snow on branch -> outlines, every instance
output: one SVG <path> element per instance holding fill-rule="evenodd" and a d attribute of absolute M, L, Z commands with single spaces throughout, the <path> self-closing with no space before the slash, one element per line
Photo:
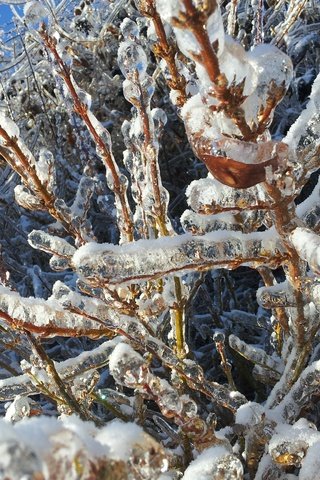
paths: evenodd
<path fill-rule="evenodd" d="M 279 240 L 274 232 L 269 232 L 246 234 L 222 231 L 210 233 L 200 237 L 187 234 L 177 237 L 163 238 L 155 240 L 140 240 L 125 247 L 106 244 L 89 243 L 77 250 L 72 259 L 73 266 L 82 279 L 93 285 L 97 285 L 105 283 L 116 284 L 152 279 L 172 273 L 183 272 L 190 270 L 199 270 L 225 267 L 234 268 L 241 264 L 256 266 L 266 263 L 274 267 L 281 264 L 285 259 L 285 254 Z"/>

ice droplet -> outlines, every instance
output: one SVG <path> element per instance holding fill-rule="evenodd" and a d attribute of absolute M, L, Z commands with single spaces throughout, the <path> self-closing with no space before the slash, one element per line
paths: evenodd
<path fill-rule="evenodd" d="M 118 51 L 118 64 L 121 71 L 124 76 L 128 79 L 134 79 L 137 74 L 140 81 L 145 77 L 148 63 L 147 57 L 142 47 L 136 43 L 130 41 L 126 41 L 121 43 Z"/>

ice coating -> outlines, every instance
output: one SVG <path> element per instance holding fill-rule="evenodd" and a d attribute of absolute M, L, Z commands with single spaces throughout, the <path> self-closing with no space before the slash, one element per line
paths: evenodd
<path fill-rule="evenodd" d="M 112 472 L 116 471 L 125 478 L 129 475 L 134 477 L 137 459 L 143 463 L 144 472 L 151 478 L 160 478 L 161 473 L 166 471 L 168 467 L 163 447 L 140 427 L 134 423 L 115 420 L 99 429 L 91 422 L 84 422 L 74 415 L 70 416 L 63 415 L 58 419 L 54 418 L 38 417 L 24 420 L 13 425 L 1 419 L 1 429 L 2 435 L 0 443 L 1 458 L 0 467 L 11 478 L 21 479 L 28 478 L 53 478 L 62 472 L 68 472 L 69 478 L 76 478 L 73 473 L 75 463 L 79 464 L 81 458 L 81 474 L 88 478 L 96 476 L 97 472 L 105 476 L 106 469 Z"/>
<path fill-rule="evenodd" d="M 55 160 L 52 153 L 49 150 L 42 148 L 36 161 L 36 171 L 39 178 L 43 185 L 45 185 L 49 192 L 53 193 L 53 190 L 55 185 L 54 164 Z"/>
<path fill-rule="evenodd" d="M 266 354 L 264 350 L 260 348 L 246 343 L 233 334 L 229 336 L 229 343 L 230 347 L 236 350 L 242 355 L 253 363 L 258 364 L 264 367 L 275 371 L 282 374 L 283 369 L 283 365 L 279 358 L 274 358 Z"/>
<path fill-rule="evenodd" d="M 28 188 L 23 185 L 17 185 L 14 189 L 14 193 L 15 199 L 18 204 L 24 208 L 32 210 L 43 210 L 45 209 L 45 205 L 43 204 L 39 198 L 32 194 Z"/>
<path fill-rule="evenodd" d="M 184 480 L 193 480 L 196 478 L 203 480 L 218 480 L 221 478 L 227 478 L 230 480 L 241 480 L 243 477 L 243 468 L 240 460 L 234 455 L 224 446 L 220 446 L 218 445 L 205 450 L 194 460 L 191 463 L 186 470 L 182 478 Z"/>
<path fill-rule="evenodd" d="M 72 381 L 77 375 L 81 375 L 85 372 L 93 369 L 97 369 L 101 368 L 107 364 L 109 360 L 109 357 L 116 345 L 121 341 L 121 337 L 117 337 L 112 340 L 108 340 L 92 350 L 83 352 L 77 356 L 61 362 L 55 362 L 56 369 L 60 376 L 67 382 Z M 37 386 L 33 384 L 30 378 L 26 373 L 13 378 L 5 379 L 0 379 L 0 397 L 1 401 L 5 401 L 13 399 L 18 395 L 31 395 L 37 393 Z"/>
<path fill-rule="evenodd" d="M 164 20 L 169 22 L 174 18 L 180 17 L 179 16 L 180 12 L 184 12 L 185 11 L 182 0 L 173 0 L 169 2 L 165 0 L 156 0 L 156 6 L 158 11 L 163 19 Z"/>
<path fill-rule="evenodd" d="M 269 203 L 268 197 L 263 189 L 258 186 L 254 186 L 243 190 L 233 188 L 222 184 L 217 180 L 209 176 L 207 178 L 193 181 L 187 188 L 186 193 L 188 204 L 195 212 L 207 214 L 217 213 L 228 209 L 233 210 L 241 210 L 249 207 L 261 205 L 261 208 L 266 207 Z"/>
<path fill-rule="evenodd" d="M 289 285 L 287 281 L 268 287 L 260 287 L 257 291 L 257 300 L 259 304 L 265 308 L 272 308 L 279 307 L 294 306 L 295 302 L 292 290 Z"/>
<path fill-rule="evenodd" d="M 76 250 L 76 249 L 65 240 L 63 238 L 51 235 L 43 231 L 39 230 L 33 230 L 28 237 L 28 241 L 33 248 L 37 248 L 49 253 L 68 258 L 70 258 Z"/>
<path fill-rule="evenodd" d="M 300 256 L 303 260 L 307 261 L 309 265 L 315 272 L 315 273 L 320 274 L 320 237 L 310 230 L 306 229 L 307 228 L 297 227 L 291 235 L 291 240 L 293 244 L 297 250 Z"/>
<path fill-rule="evenodd" d="M 118 52 L 118 63 L 121 70 L 124 76 L 129 79 L 133 78 L 137 74 L 140 80 L 144 80 L 143 79 L 146 73 L 147 63 L 147 57 L 142 47 L 136 43 L 128 40 L 121 43 Z"/>
<path fill-rule="evenodd" d="M 281 244 L 274 234 L 267 235 L 266 232 L 261 233 L 243 234 L 236 232 L 228 232 L 220 231 L 211 233 L 198 237 L 187 234 L 169 238 L 153 240 L 140 240 L 123 248 L 119 246 L 107 244 L 99 244 L 92 242 L 78 249 L 73 258 L 72 262 L 75 269 L 82 279 L 93 284 L 99 281 L 110 283 L 124 283 L 129 281 L 150 279 L 162 275 L 196 268 L 208 269 L 223 265 L 235 265 L 239 260 L 243 261 L 257 263 L 270 260 L 275 250 L 281 251 Z"/>
<path fill-rule="evenodd" d="M 0 308 L 2 315 L 6 322 L 14 328 L 27 330 L 41 335 L 52 336 L 69 336 L 71 332 L 79 336 L 86 335 L 90 335 L 95 338 L 100 336 L 102 332 L 106 330 L 105 326 L 98 322 L 77 314 L 73 314 L 64 310 L 62 306 L 55 300 L 46 300 L 32 297 L 26 298 L 22 297 L 17 293 L 12 291 L 6 287 L 0 286 Z"/>
<path fill-rule="evenodd" d="M 15 122 L 9 117 L 2 112 L 0 114 L 0 127 L 6 131 L 10 138 L 14 138 L 18 139 L 20 136 L 20 132 L 19 128 Z M 1 142 L 2 144 L 2 139 Z"/>

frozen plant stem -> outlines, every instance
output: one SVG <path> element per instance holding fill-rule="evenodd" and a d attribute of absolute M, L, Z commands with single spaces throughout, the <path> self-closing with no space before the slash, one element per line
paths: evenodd
<path fill-rule="evenodd" d="M 244 140 L 250 140 L 255 136 L 246 122 L 244 110 L 236 104 L 242 102 L 240 94 L 237 99 L 233 94 L 227 85 L 227 80 L 225 76 L 220 70 L 218 58 L 210 41 L 206 27 L 206 22 L 208 17 L 215 9 L 219 8 L 215 0 L 210 0 L 202 11 L 195 6 L 191 0 L 182 0 L 186 10 L 186 13 L 180 13 L 180 19 L 173 19 L 173 25 L 184 29 L 186 25 L 194 35 L 200 47 L 201 51 L 196 60 L 202 64 L 214 86 L 214 96 L 223 104 L 225 112 L 240 130 Z"/>
<path fill-rule="evenodd" d="M 303 294 L 301 289 L 302 285 L 302 279 L 303 275 L 302 268 L 302 262 L 297 253 L 296 250 L 288 240 L 288 235 L 296 228 L 298 219 L 295 214 L 295 208 L 291 198 L 282 197 L 281 191 L 277 187 L 266 183 L 266 190 L 272 199 L 273 201 L 273 209 L 275 226 L 288 252 L 288 273 L 290 282 L 294 290 L 296 301 L 297 316 L 295 328 L 296 326 L 297 343 L 299 347 L 303 346 L 306 340 L 305 336 L 306 328 L 306 321 L 303 310 L 304 304 Z"/>
<path fill-rule="evenodd" d="M 185 103 L 187 99 L 185 78 L 178 71 L 175 58 L 177 52 L 172 42 L 169 43 L 166 34 L 163 23 L 160 16 L 155 7 L 154 0 L 146 0 L 139 3 L 140 11 L 143 15 L 152 20 L 158 40 L 158 42 L 153 48 L 155 55 L 156 55 L 164 59 L 166 63 L 171 76 L 171 79 L 167 81 L 169 87 L 174 90 L 178 91 L 179 95 L 177 103 L 177 107 L 182 107 Z"/>
<path fill-rule="evenodd" d="M 91 417 L 90 413 L 85 409 L 83 409 L 81 405 L 74 397 L 70 390 L 66 386 L 62 380 L 57 372 L 53 361 L 47 354 L 42 346 L 39 341 L 33 337 L 33 335 L 28 332 L 25 332 L 28 338 L 28 339 L 37 355 L 40 359 L 46 366 L 46 371 L 50 377 L 51 377 L 57 388 L 61 397 L 72 411 L 77 413 L 84 420 L 89 420 Z"/>
<path fill-rule="evenodd" d="M 40 33 L 45 45 L 52 54 L 59 67 L 58 73 L 65 83 L 74 103 L 74 110 L 81 118 L 85 124 L 101 154 L 107 168 L 110 172 L 112 176 L 114 184 L 113 190 L 120 203 L 122 211 L 124 223 L 124 238 L 130 243 L 133 239 L 133 226 L 128 201 L 126 197 L 125 189 L 120 181 L 118 171 L 112 152 L 97 130 L 96 125 L 93 124 L 92 119 L 93 114 L 88 115 L 88 106 L 81 101 L 74 85 L 74 81 L 71 77 L 70 71 L 58 53 L 54 39 L 47 34 L 44 24 Z"/>
<path fill-rule="evenodd" d="M 80 232 L 74 229 L 72 225 L 66 221 L 66 219 L 57 210 L 54 205 L 56 199 L 45 187 L 40 180 L 36 172 L 35 168 L 30 162 L 27 156 L 18 143 L 18 139 L 14 137 L 10 137 L 4 128 L 0 126 L 0 136 L 3 140 L 6 148 L 0 147 L 0 153 L 7 162 L 20 176 L 24 181 L 43 203 L 49 213 L 58 221 L 62 224 L 66 231 L 75 237 L 81 239 Z M 13 153 L 13 157 L 9 154 L 8 150 Z"/>
<path fill-rule="evenodd" d="M 277 325 L 275 326 L 274 330 L 276 334 L 277 342 L 277 348 L 280 357 L 283 344 L 283 336 L 286 340 L 288 338 L 289 334 L 288 318 L 284 307 L 275 307 L 274 309 L 277 321 Z M 266 267 L 261 267 L 256 270 L 258 270 L 265 284 L 265 286 L 270 287 L 274 285 L 275 280 L 271 270 Z"/>
<path fill-rule="evenodd" d="M 174 277 L 174 281 L 176 300 L 176 306 L 171 310 L 171 314 L 175 325 L 175 337 L 176 349 L 178 358 L 182 359 L 186 357 L 185 340 L 185 319 L 184 317 L 185 311 L 181 287 L 181 279 L 178 277 Z"/>

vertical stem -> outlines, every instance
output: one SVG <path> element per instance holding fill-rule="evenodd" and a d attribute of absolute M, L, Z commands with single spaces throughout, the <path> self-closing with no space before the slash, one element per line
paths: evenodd
<path fill-rule="evenodd" d="M 120 203 L 122 211 L 124 223 L 124 232 L 127 241 L 131 242 L 133 239 L 133 224 L 131 218 L 131 214 L 125 191 L 120 181 L 116 164 L 113 155 L 108 146 L 101 136 L 92 122 L 88 112 L 88 107 L 80 99 L 76 90 L 69 68 L 65 65 L 56 48 L 54 40 L 51 38 L 43 28 L 41 35 L 47 48 L 50 50 L 59 68 L 58 72 L 65 83 L 74 104 L 74 110 L 82 119 L 100 151 L 101 151 L 101 156 L 106 166 L 110 171 L 114 185 L 114 192 Z"/>
<path fill-rule="evenodd" d="M 69 407 L 72 411 L 78 413 L 82 420 L 87 420 L 90 418 L 90 414 L 82 408 L 81 404 L 76 400 L 72 393 L 60 377 L 51 358 L 47 354 L 42 346 L 37 339 L 34 338 L 29 332 L 25 332 L 34 350 L 46 366 L 46 370 L 48 374 L 54 382 L 58 390 L 61 397 Z"/>
<path fill-rule="evenodd" d="M 154 0 L 147 0 L 147 9 L 140 12 L 144 15 L 151 18 L 158 38 L 159 42 L 154 48 L 154 53 L 165 60 L 172 79 L 168 83 L 169 87 L 179 92 L 178 104 L 179 108 L 183 106 L 187 99 L 186 88 L 186 80 L 179 72 L 176 64 L 175 57 L 176 50 L 172 44 L 169 44 L 161 18 L 154 5 Z"/>
<path fill-rule="evenodd" d="M 283 344 L 283 334 L 286 338 L 289 333 L 288 318 L 284 307 L 277 307 L 273 309 L 277 320 L 277 324 L 274 330 L 277 338 L 278 352 L 279 356 L 281 356 L 281 352 Z M 265 267 L 259 267 L 258 270 L 266 286 L 274 286 L 274 278 L 269 268 Z"/>
<path fill-rule="evenodd" d="M 176 298 L 176 307 L 172 310 L 175 327 L 175 335 L 176 349 L 178 358 L 182 359 L 186 357 L 185 340 L 185 329 L 184 314 L 185 314 L 183 302 L 181 285 L 181 281 L 179 277 L 174 277 L 174 281 Z"/>

